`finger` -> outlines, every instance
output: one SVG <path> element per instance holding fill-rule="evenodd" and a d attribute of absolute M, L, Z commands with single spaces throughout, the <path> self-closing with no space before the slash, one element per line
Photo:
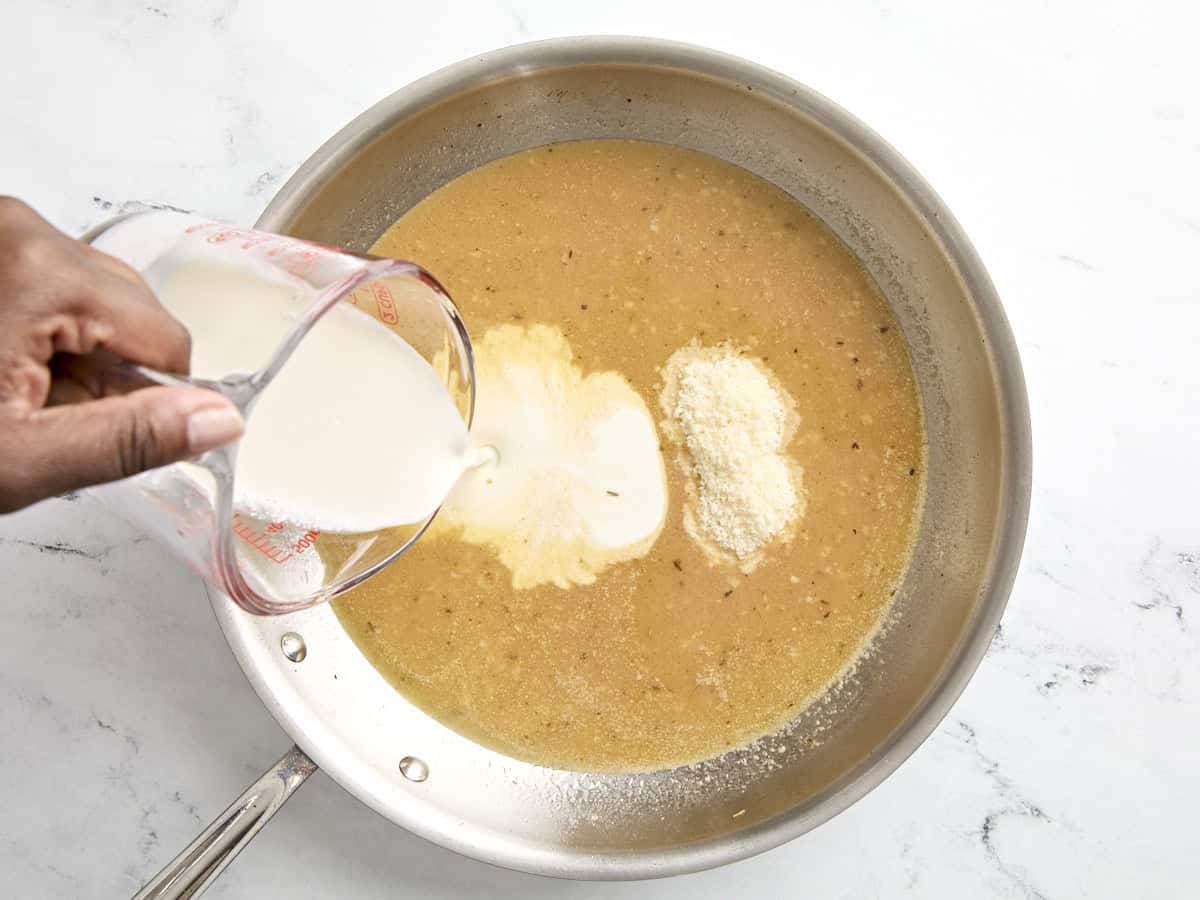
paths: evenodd
<path fill-rule="evenodd" d="M 122 262 L 61 233 L 25 204 L 0 196 L 0 245 L 15 247 L 9 280 L 22 289 L 6 299 L 24 301 L 19 315 L 23 320 L 43 324 L 52 313 L 66 314 L 73 320 L 74 327 L 57 327 L 53 334 L 54 344 L 49 350 L 77 353 L 91 352 L 97 345 L 106 346 L 131 361 L 170 372 L 187 373 L 190 367 L 190 337 L 185 328 L 166 311 L 140 276 Z"/>
<path fill-rule="evenodd" d="M 162 465 L 194 456 L 240 437 L 244 425 L 241 415 L 228 400 L 215 392 L 191 387 L 152 387 L 121 396 L 37 410 L 17 423 L 9 423 L 1 439 L 9 483 L 1 494 L 18 497 L 18 506 L 72 489 L 122 478 Z"/>
<path fill-rule="evenodd" d="M 88 267 L 77 274 L 73 310 L 75 316 L 100 324 L 102 333 L 101 342 L 104 347 L 127 360 L 167 372 L 186 373 L 190 370 L 191 338 L 185 327 L 164 308 L 139 276 L 136 281 L 116 275 L 98 267 Z M 79 347 L 74 352 L 86 352 L 93 348 Z"/>
<path fill-rule="evenodd" d="M 144 284 L 143 280 L 140 274 L 125 262 L 88 244 L 80 243 L 79 245 L 87 258 L 110 273 L 127 281 L 136 284 Z"/>
<path fill-rule="evenodd" d="M 55 406 L 85 402 L 96 398 L 91 392 L 87 386 L 70 377 L 56 377 L 51 382 L 45 406 Z"/>
<path fill-rule="evenodd" d="M 50 366 L 54 379 L 45 406 L 77 401 L 69 399 L 73 394 L 57 391 L 59 382 L 64 380 L 81 386 L 91 399 L 123 394 L 154 384 L 123 363 L 122 359 L 111 351 L 100 349 L 92 353 L 79 355 L 63 353 L 57 354 L 52 358 Z"/>

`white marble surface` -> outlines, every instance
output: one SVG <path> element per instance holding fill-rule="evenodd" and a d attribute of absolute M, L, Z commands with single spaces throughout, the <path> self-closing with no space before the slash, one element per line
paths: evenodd
<path fill-rule="evenodd" d="M 462 7 L 340 0 L 336 3 L 8 0 L 0 11 L 0 191 L 23 195 L 62 227 L 77 232 L 130 202 L 160 201 L 250 223 L 282 180 L 327 136 L 376 99 L 417 76 L 476 51 L 533 38 L 576 33 L 643 33 L 698 42 L 750 57 L 805 81 L 872 123 L 930 179 L 973 237 L 1003 296 L 1023 354 L 1033 407 L 1036 450 L 1034 503 L 1025 558 L 1000 636 L 963 697 L 934 736 L 881 788 L 836 820 L 793 844 L 722 870 L 660 882 L 619 885 L 561 883 L 497 870 L 453 855 L 390 826 L 321 775 L 305 787 L 213 889 L 213 897 L 664 897 L 789 896 L 1188 897 L 1197 895 L 1200 716 L 1200 410 L 1200 291 L 1193 269 L 1200 250 L 1200 94 L 1193 40 L 1200 27 L 1194 4 L 1110 3 L 899 4 L 883 0 L 815 5 L 742 2 L 707 11 L 693 4 L 513 2 Z M 130 894 L 289 744 L 235 668 L 195 580 L 101 509 L 61 499 L 0 521 L 0 865 L 6 897 L 117 897 Z"/>

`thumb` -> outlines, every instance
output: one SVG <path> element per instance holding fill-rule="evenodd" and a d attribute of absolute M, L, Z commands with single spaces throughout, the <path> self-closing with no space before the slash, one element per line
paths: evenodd
<path fill-rule="evenodd" d="M 192 387 L 153 387 L 90 401 L 40 409 L 18 428 L 28 428 L 25 459 L 27 478 L 36 499 L 80 487 L 115 480 L 199 454 L 240 437 L 244 427 L 243 418 L 233 404 L 215 391 Z"/>

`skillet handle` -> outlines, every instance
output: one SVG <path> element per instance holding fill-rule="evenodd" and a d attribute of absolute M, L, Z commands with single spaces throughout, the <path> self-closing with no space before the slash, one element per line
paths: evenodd
<path fill-rule="evenodd" d="M 132 900 L 183 900 L 200 896 L 217 877 L 293 793 L 318 767 L 297 747 L 293 746 L 276 764 L 251 786 L 170 863 L 137 893 Z"/>

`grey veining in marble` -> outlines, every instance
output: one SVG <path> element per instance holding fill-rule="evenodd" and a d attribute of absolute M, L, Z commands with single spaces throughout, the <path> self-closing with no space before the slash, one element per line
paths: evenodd
<path fill-rule="evenodd" d="M 1035 488 L 1027 550 L 1006 618 L 978 675 L 935 735 L 883 786 L 836 820 L 793 844 L 719 871 L 633 886 L 562 883 L 491 869 L 422 842 L 373 815 L 321 774 L 307 784 L 211 892 L 214 897 L 732 897 L 1195 897 L 1200 730 L 1200 368 L 1195 347 L 1200 330 L 1200 84 L 1194 61 L 1200 19 L 1193 5 L 1160 3 L 910 4 L 864 0 L 809 8 L 750 2 L 731 7 L 613 2 L 591 7 L 543 2 L 418 6 L 343 0 L 337 3 L 13 0 L 0 11 L 0 191 L 23 196 L 72 233 L 137 204 L 165 204 L 249 223 L 292 170 L 326 137 L 381 95 L 445 63 L 500 44 L 569 33 L 646 33 L 712 45 L 771 65 L 823 91 L 871 123 L 926 175 L 972 235 L 1002 294 L 1022 351 L 1034 412 Z M 90 500 L 76 496 L 0 519 L 0 867 L 7 897 L 126 897 L 289 745 L 250 691 L 218 633 L 197 580 Z"/>

